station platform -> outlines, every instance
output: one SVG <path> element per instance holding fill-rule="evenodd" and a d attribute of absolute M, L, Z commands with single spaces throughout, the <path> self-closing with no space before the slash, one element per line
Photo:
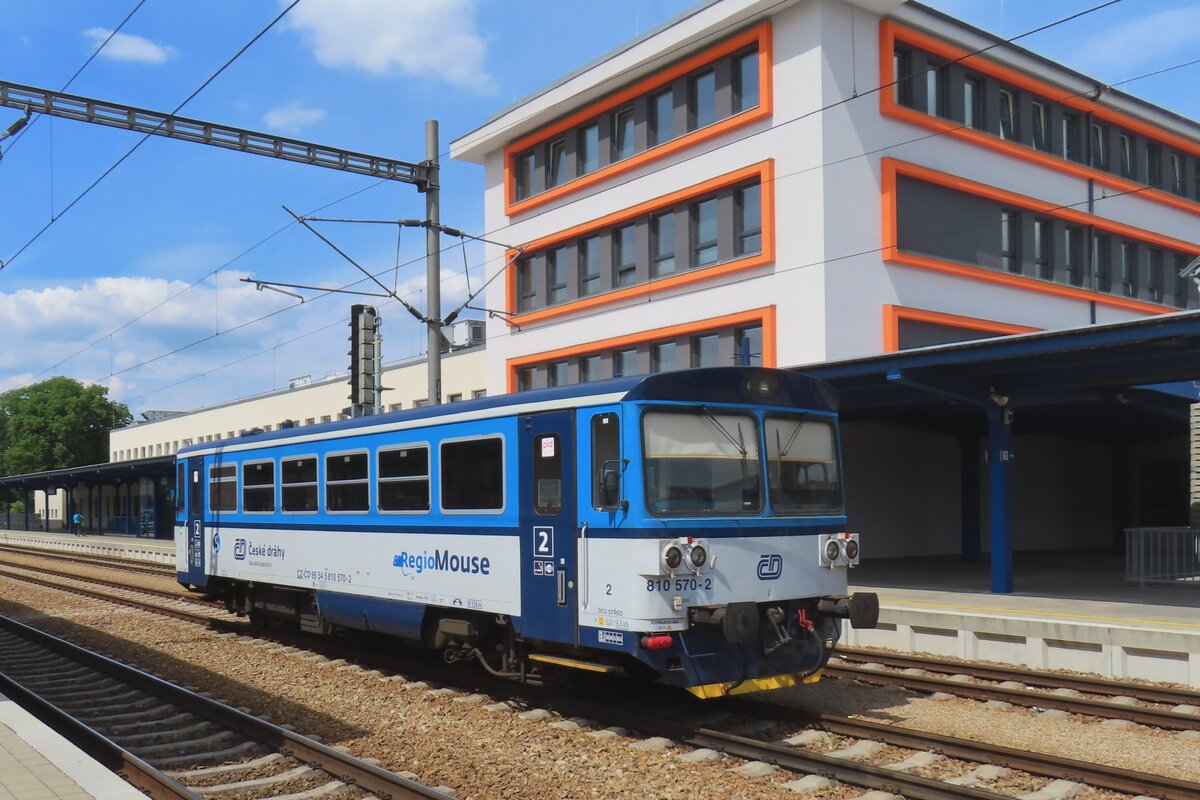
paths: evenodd
<path fill-rule="evenodd" d="M 129 558 L 161 564 L 175 564 L 176 553 L 174 541 L 116 534 L 99 535 L 87 533 L 81 536 L 63 532 L 31 530 L 0 530 L 0 543 L 42 548 L 64 552 Z"/>
<path fill-rule="evenodd" d="M 144 795 L 102 766 L 6 696 L 0 694 L 0 800 L 144 800 Z"/>
<path fill-rule="evenodd" d="M 852 591 L 875 591 L 881 600 L 880 626 L 873 630 L 846 629 L 844 643 L 850 646 L 878 647 L 1023 665 L 1033 668 L 1062 669 L 1098 674 L 1106 677 L 1164 681 L 1200 688 L 1200 584 L 1150 585 L 1141 588 L 1124 580 L 1124 560 L 1119 556 L 1085 553 L 1018 553 L 1015 558 L 1015 590 L 1012 594 L 990 594 L 988 564 L 964 564 L 952 557 L 889 559 L 862 565 L 851 573 Z"/>

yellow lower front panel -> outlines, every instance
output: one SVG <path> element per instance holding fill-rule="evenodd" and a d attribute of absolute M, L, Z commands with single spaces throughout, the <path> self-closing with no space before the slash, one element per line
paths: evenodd
<path fill-rule="evenodd" d="M 816 683 L 821 679 L 823 668 L 806 677 L 799 674 L 786 674 L 762 678 L 748 679 L 739 683 L 717 683 L 691 687 L 687 687 L 689 692 L 702 699 L 709 699 L 760 691 L 764 691 L 785 688 L 797 685 L 801 683 Z"/>

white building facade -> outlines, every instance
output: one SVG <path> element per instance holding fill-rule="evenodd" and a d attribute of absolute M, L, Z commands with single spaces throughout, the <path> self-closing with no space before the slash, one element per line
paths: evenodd
<path fill-rule="evenodd" d="M 488 254 L 508 272 L 489 289 L 488 306 L 508 312 L 488 322 L 487 390 L 496 393 L 671 369 L 744 363 L 788 367 L 961 340 L 1130 319 L 1197 307 L 1196 288 L 1176 274 L 1200 252 L 1200 124 L 1119 92 L 916 3 L 891 0 L 716 0 L 704 4 L 502 111 L 451 144 L 452 156 L 484 165 L 486 230 L 515 247 Z M 959 457 L 954 439 L 923 438 L 930 455 L 913 480 L 946 487 L 945 502 L 914 511 L 909 523 L 883 519 L 853 497 L 855 481 L 847 477 L 851 521 L 858 529 L 887 528 L 896 543 L 919 531 L 929 552 L 951 552 L 959 542 Z M 1110 487 L 1116 468 L 1106 447 L 1043 436 L 1031 450 L 1044 453 L 1025 480 Z M 1084 509 L 1028 509 L 1043 520 L 1017 531 L 1038 547 L 1065 547 L 1092 540 L 1113 514 L 1104 501 Z M 901 461 L 914 445 L 913 432 L 875 423 L 847 427 L 843 448 L 879 447 Z M 875 461 L 858 485 L 897 484 Z M 1159 460 L 1159 444 L 1148 443 L 1132 459 Z"/>

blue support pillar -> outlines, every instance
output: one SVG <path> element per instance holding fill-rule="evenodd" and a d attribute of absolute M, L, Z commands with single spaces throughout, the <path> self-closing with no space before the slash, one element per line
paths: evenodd
<path fill-rule="evenodd" d="M 991 547 L 991 592 L 996 593 L 1011 593 L 1013 589 L 1013 578 L 1010 499 L 1012 450 L 1011 443 L 1011 412 L 997 406 L 986 406 L 985 411 L 988 424 L 988 451 L 989 518 Z"/>
<path fill-rule="evenodd" d="M 73 492 L 67 490 L 65 501 L 65 518 L 64 522 L 68 533 L 75 533 L 74 515 L 75 511 L 74 496 Z"/>
<path fill-rule="evenodd" d="M 972 427 L 964 432 L 960 437 L 960 461 L 961 483 L 960 493 L 961 533 L 961 559 L 963 563 L 974 564 L 979 562 L 981 557 L 981 532 L 980 517 L 982 490 L 981 455 L 979 433 Z"/>

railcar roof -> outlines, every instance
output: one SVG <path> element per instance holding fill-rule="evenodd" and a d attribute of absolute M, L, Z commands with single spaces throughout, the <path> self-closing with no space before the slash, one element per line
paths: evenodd
<path fill-rule="evenodd" d="M 716 367 L 611 379 L 567 386 L 532 390 L 433 406 L 390 412 L 364 417 L 246 435 L 214 442 L 198 443 L 179 450 L 178 455 L 195 455 L 228 447 L 286 441 L 295 437 L 376 427 L 391 422 L 435 421 L 440 417 L 478 413 L 481 419 L 492 415 L 485 412 L 508 408 L 519 414 L 524 406 L 531 411 L 571 408 L 590 404 L 578 401 L 594 398 L 594 404 L 631 400 L 698 401 L 717 403 L 741 403 L 754 402 L 743 387 L 750 375 L 769 371 L 781 380 L 780 399 L 770 404 L 833 412 L 837 406 L 837 391 L 824 382 L 795 372 L 749 367 Z"/>

